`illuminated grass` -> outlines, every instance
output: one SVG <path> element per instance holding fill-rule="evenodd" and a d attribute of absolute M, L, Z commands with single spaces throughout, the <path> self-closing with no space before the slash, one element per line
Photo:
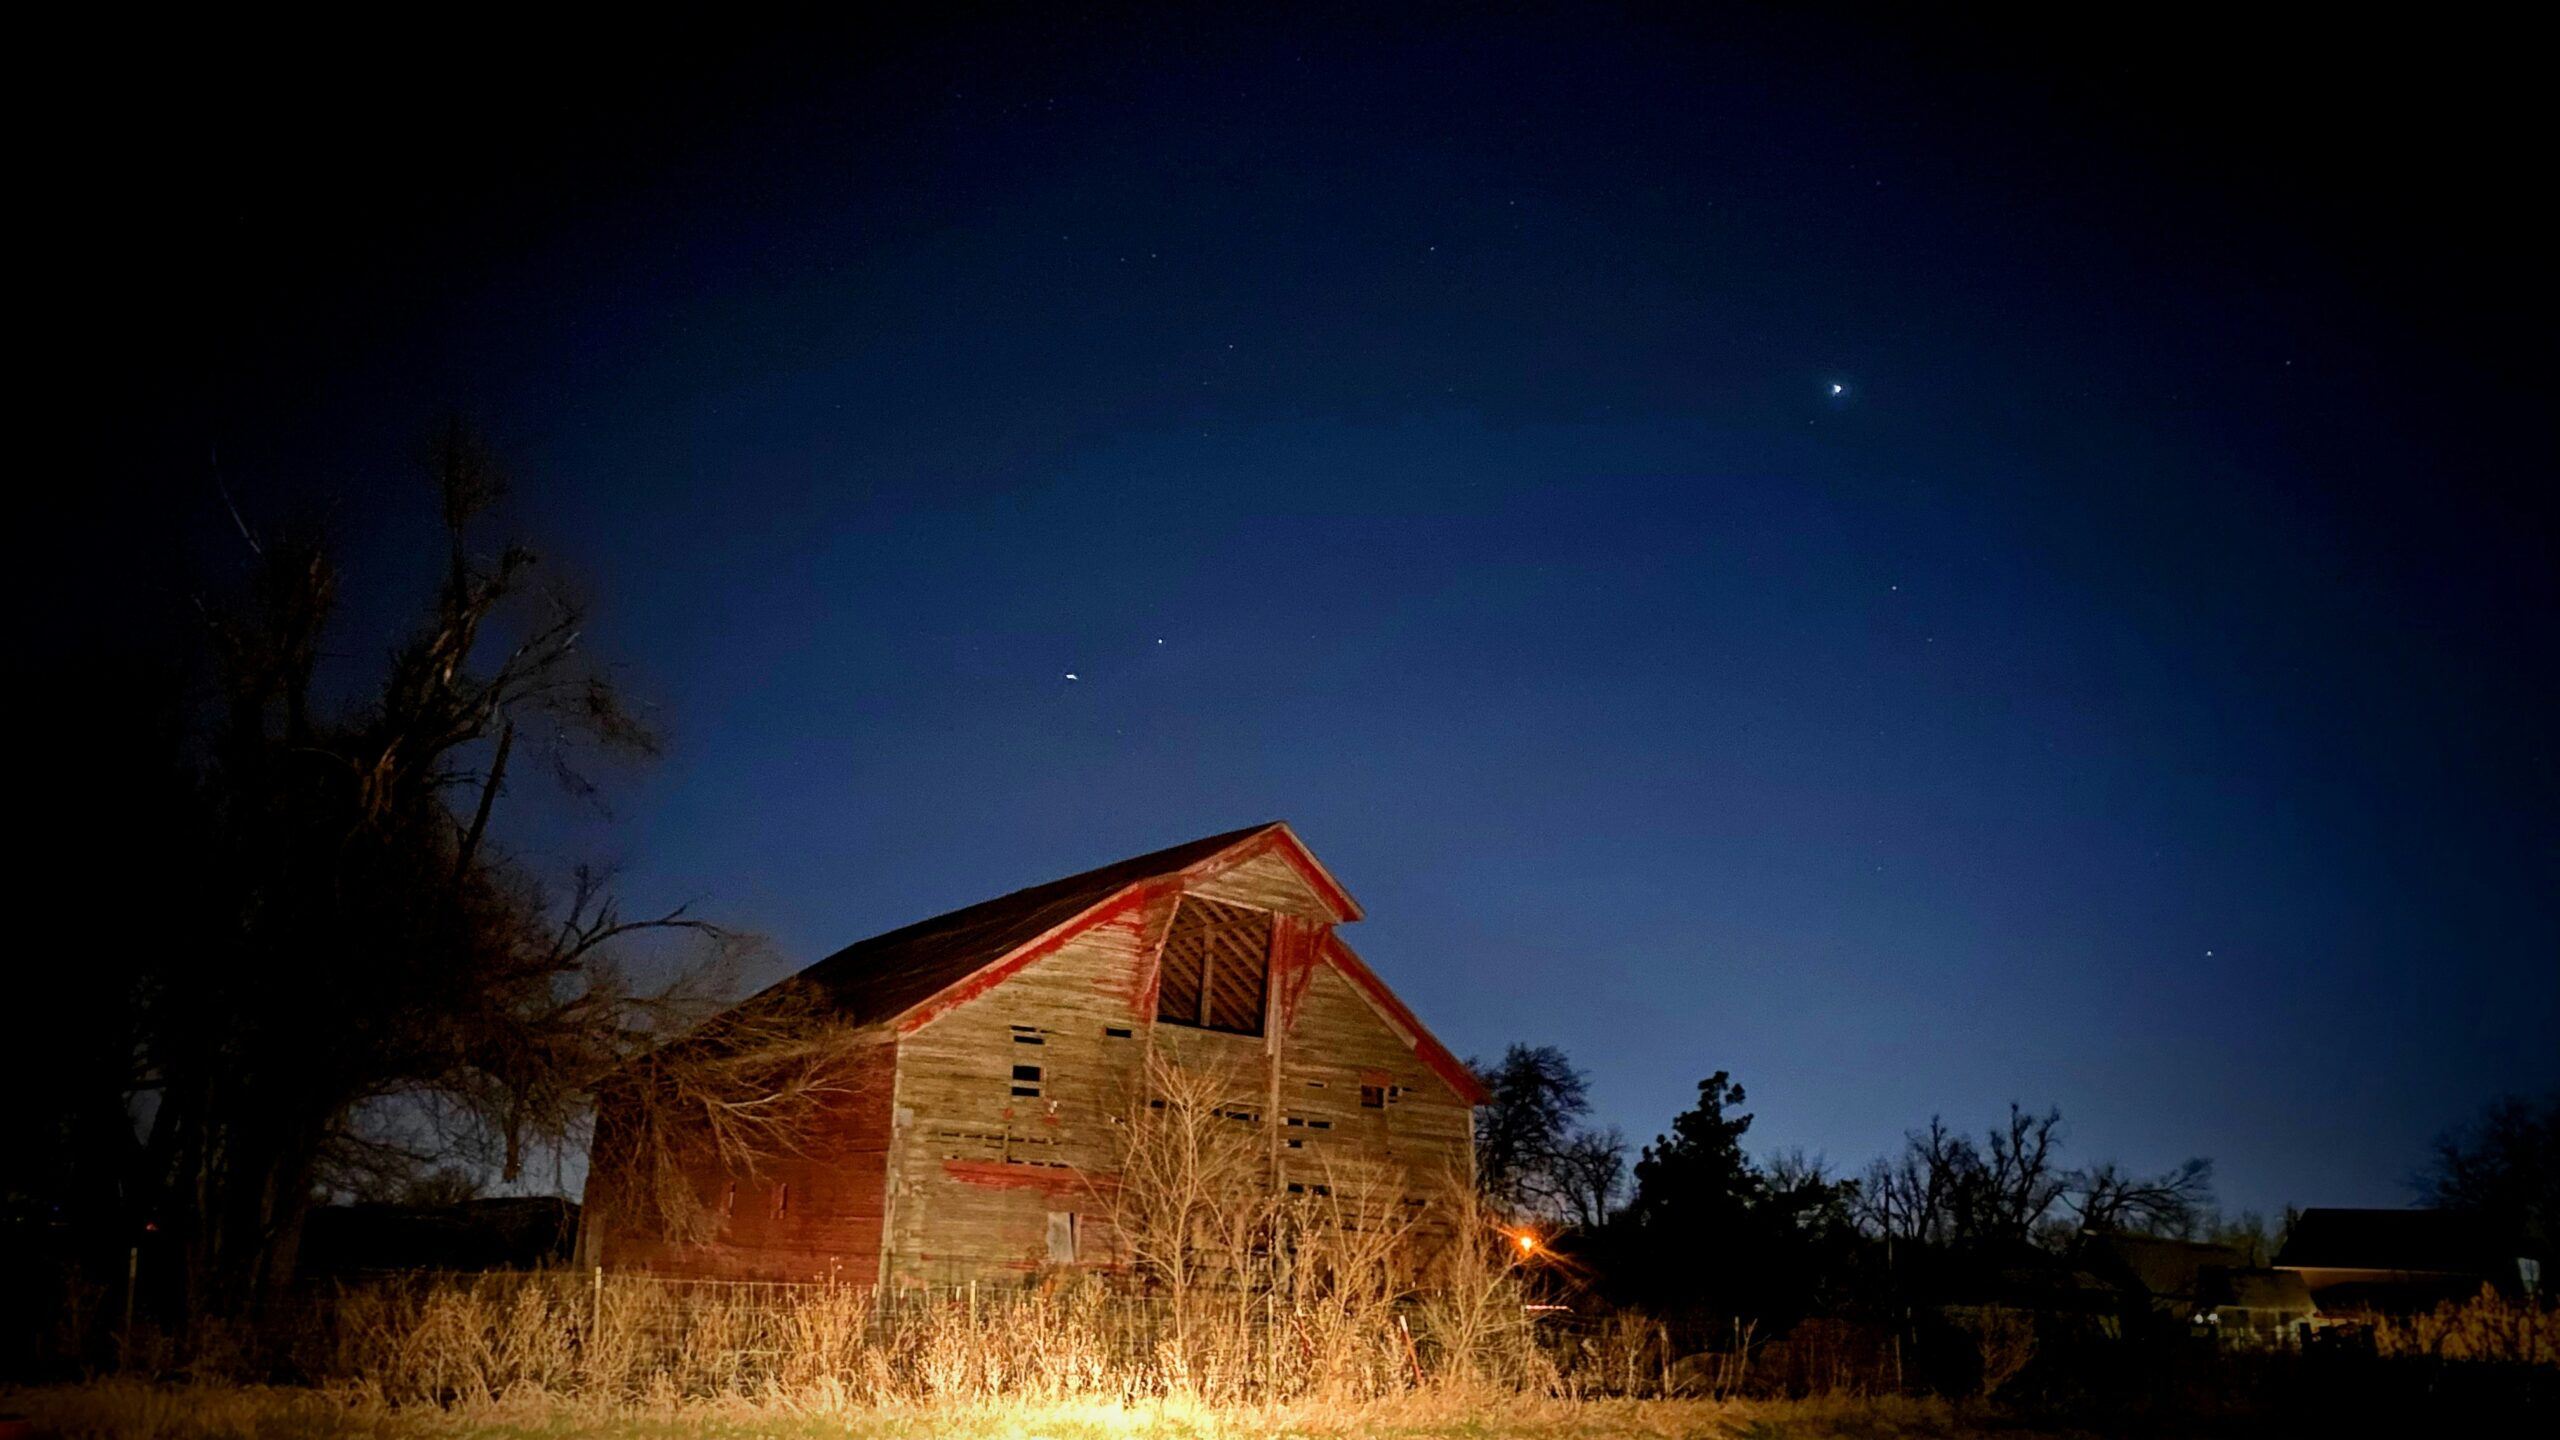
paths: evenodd
<path fill-rule="evenodd" d="M 1822 1399 L 1795 1402 L 1569 1401 L 1424 1395 L 1354 1406 L 1219 1409 L 1174 1401 L 1127 1406 L 1089 1400 L 973 1406 L 827 1408 L 800 1402 L 708 1402 L 665 1409 L 580 1407 L 555 1401 L 494 1402 L 448 1409 L 401 1407 L 301 1390 L 111 1382 L 0 1394 L 0 1409 L 23 1413 L 63 1440 L 248 1440 L 767 1440 L 1235 1440 L 1263 1436 L 1331 1440 L 1381 1436 L 1388 1440 L 1654 1440 L 1749 1437 L 1753 1440 L 1950 1440 L 1979 1433 L 1941 1404 L 1904 1400 Z"/>

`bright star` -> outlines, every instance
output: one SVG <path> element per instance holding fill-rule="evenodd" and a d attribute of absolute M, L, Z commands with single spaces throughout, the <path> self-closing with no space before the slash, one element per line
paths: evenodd
<path fill-rule="evenodd" d="M 1078 681 L 1080 677 L 1075 672 L 1066 672 L 1063 677 L 1066 681 L 1073 682 Z"/>
<path fill-rule="evenodd" d="M 1838 396 L 1844 393 L 1845 387 L 1839 383 L 1834 383 L 1830 385 L 1830 393 L 1834 396 Z"/>

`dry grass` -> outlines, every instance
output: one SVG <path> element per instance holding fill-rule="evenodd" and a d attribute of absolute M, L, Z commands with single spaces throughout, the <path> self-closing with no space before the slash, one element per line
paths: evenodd
<path fill-rule="evenodd" d="M 1227 1437 L 1466 1437 L 1471 1440 L 1585 1440 L 1616 1437 L 1906 1440 L 1937 1440 L 1981 1433 L 1958 1412 L 1936 1402 L 1907 1400 L 1707 1401 L 1566 1401 L 1465 1393 L 1418 1394 L 1360 1404 L 1209 1407 L 1179 1397 L 1131 1403 L 1091 1399 L 945 1405 L 902 1403 L 855 1407 L 793 1402 L 706 1401 L 666 1406 L 602 1406 L 524 1398 L 441 1407 L 397 1407 L 359 1393 L 113 1382 L 0 1394 L 0 1409 L 16 1409 L 64 1440 L 249 1440 L 439 1440 L 443 1437 L 520 1437 L 524 1440 L 750 1440 L 842 1437 L 846 1440 L 1101 1440 L 1105 1437 L 1223 1440 Z"/>
<path fill-rule="evenodd" d="M 749 1286 L 565 1273 L 405 1279 L 343 1291 L 306 1310 L 256 1364 L 197 1364 L 185 1372 L 199 1380 L 290 1373 L 394 1407 L 483 1407 L 511 1401 L 663 1407 L 706 1400 L 838 1409 L 848 1406 L 1190 1401 L 1205 1405 L 1363 1402 L 1413 1390 L 1467 1387 L 1546 1393 L 1576 1386 L 1532 1340 L 1505 1271 L 1450 1263 L 1444 1285 L 1418 1297 L 1328 1268 L 1328 1283 L 1285 1298 L 1272 1290 L 1197 1293 L 1179 1310 L 1164 1297 L 1108 1292 L 1095 1277 L 1054 1276 L 1015 1288 L 976 1287 L 890 1297 L 852 1286 Z"/>
<path fill-rule="evenodd" d="M 2511 1300 L 2484 1286 L 2478 1294 L 2462 1302 L 2449 1302 L 2426 1314 L 2408 1317 L 2381 1317 L 2371 1322 L 2375 1353 L 2385 1356 L 2422 1356 L 2441 1360 L 2496 1362 L 2560 1368 L 2560 1310 Z"/>
<path fill-rule="evenodd" d="M 870 1292 L 849 1287 L 746 1287 L 558 1274 L 396 1281 L 343 1293 L 296 1326 L 290 1370 L 316 1379 L 313 1388 L 113 1380 L 0 1395 L 52 1434 L 162 1440 L 271 1436 L 292 1440 L 461 1436 L 869 1437 L 1336 1436 L 1599 1437 L 1820 1436 L 1916 1437 L 1965 1434 L 1946 1407 L 1895 1399 L 1780 1403 L 1571 1398 L 1660 1371 L 1660 1355 L 1604 1357 L 1629 1373 L 1616 1377 L 1559 1368 L 1532 1344 L 1503 1270 L 1489 1259 L 1478 1269 L 1451 1260 L 1438 1290 L 1406 1298 L 1331 1268 L 1285 1307 L 1266 1289 L 1253 1305 L 1200 1301 L 1177 1330 L 1162 1299 L 1107 1294 L 1093 1281 L 928 1296 L 882 1312 Z M 1620 1350 L 1655 1344 L 1630 1330 Z"/>

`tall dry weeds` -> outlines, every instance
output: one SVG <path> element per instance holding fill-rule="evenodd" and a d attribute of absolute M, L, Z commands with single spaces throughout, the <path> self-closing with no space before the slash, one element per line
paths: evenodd
<path fill-rule="evenodd" d="M 2388 1356 L 2420 1356 L 2448 1360 L 2495 1362 L 2560 1368 L 2560 1310 L 2531 1300 L 2511 1299 L 2484 1285 L 2476 1295 L 2458 1302 L 2446 1302 L 2430 1312 L 2406 1317 L 2377 1317 L 2369 1327 L 2377 1354 Z"/>

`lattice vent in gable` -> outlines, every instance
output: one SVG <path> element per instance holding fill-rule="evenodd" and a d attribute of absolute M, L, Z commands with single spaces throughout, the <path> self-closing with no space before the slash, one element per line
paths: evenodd
<path fill-rule="evenodd" d="M 1249 1035 L 1261 1034 L 1267 999 L 1272 920 L 1270 913 L 1187 895 L 1180 900 L 1163 948 L 1158 988 L 1159 1020 Z"/>

